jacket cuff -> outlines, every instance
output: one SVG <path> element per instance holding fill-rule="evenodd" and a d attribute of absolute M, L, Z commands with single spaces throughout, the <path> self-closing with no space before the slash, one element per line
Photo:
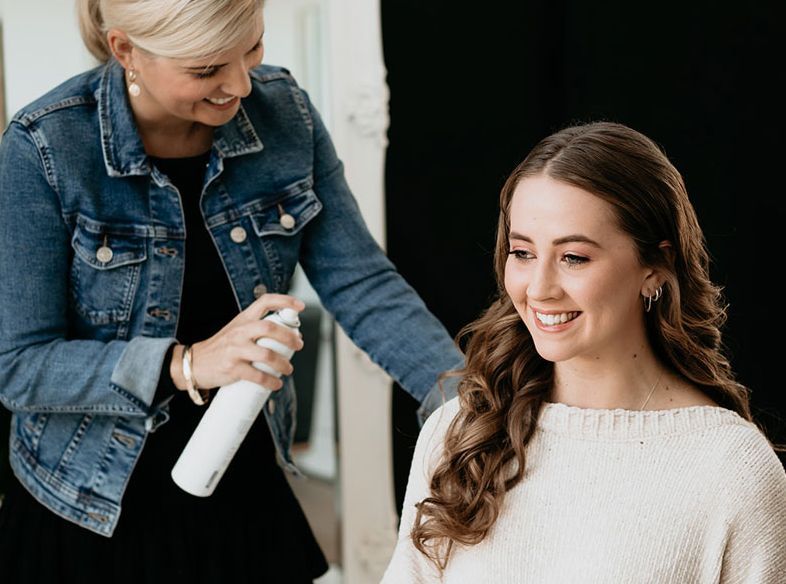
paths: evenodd
<path fill-rule="evenodd" d="M 437 381 L 432 387 L 422 401 L 420 406 L 416 412 L 419 424 L 422 427 L 428 417 L 438 408 L 458 394 L 458 385 L 461 379 L 461 376 L 451 376 Z"/>
<path fill-rule="evenodd" d="M 136 403 L 149 412 L 154 402 L 156 391 L 158 387 L 163 364 L 170 347 L 177 342 L 175 338 L 164 338 L 136 337 L 128 343 L 113 371 L 111 379 L 112 385 L 128 396 L 131 401 Z"/>

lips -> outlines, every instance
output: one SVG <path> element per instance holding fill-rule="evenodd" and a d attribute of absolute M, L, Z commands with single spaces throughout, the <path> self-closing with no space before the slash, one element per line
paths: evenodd
<path fill-rule="evenodd" d="M 232 97 L 220 98 L 211 98 L 209 97 L 205 98 L 207 101 L 215 105 L 224 105 L 230 102 L 236 98 L 235 96 L 230 96 Z"/>
<path fill-rule="evenodd" d="M 557 313 L 544 313 L 533 310 L 535 316 L 540 323 L 545 326 L 554 326 L 567 323 L 573 320 L 582 313 L 579 311 L 572 311 Z"/>

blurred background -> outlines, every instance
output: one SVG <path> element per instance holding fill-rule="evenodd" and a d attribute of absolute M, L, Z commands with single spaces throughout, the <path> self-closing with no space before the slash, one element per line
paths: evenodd
<path fill-rule="evenodd" d="M 267 0 L 266 62 L 288 67 L 320 109 L 347 169 L 348 179 L 373 232 L 401 271 L 453 335 L 478 315 L 496 293 L 491 266 L 499 189 L 510 171 L 539 139 L 570 123 L 602 119 L 626 123 L 657 141 L 684 176 L 712 254 L 712 278 L 723 286 L 729 306 L 725 342 L 740 381 L 751 389 L 755 416 L 774 442 L 786 442 L 786 408 L 780 364 L 782 341 L 775 314 L 783 293 L 780 257 L 786 206 L 780 166 L 783 158 L 784 2 L 756 0 L 746 3 L 662 0 L 658 3 L 501 0 L 482 3 L 457 0 Z M 308 304 L 303 330 L 307 346 L 295 364 L 299 405 L 296 457 L 308 478 L 292 484 L 333 567 L 320 583 L 377 583 L 394 544 L 397 519 L 417 431 L 414 401 L 351 346 L 337 329 L 300 272 L 291 290 Z M 79 39 L 72 3 L 59 0 L 0 0 L 0 122 L 3 126 L 18 108 L 67 78 L 94 65 Z M 0 416 L 0 494 L 7 474 L 7 411 Z"/>

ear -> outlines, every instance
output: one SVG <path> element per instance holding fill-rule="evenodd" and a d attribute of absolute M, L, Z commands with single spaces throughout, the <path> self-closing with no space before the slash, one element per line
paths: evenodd
<path fill-rule="evenodd" d="M 134 67 L 134 46 L 126 34 L 118 29 L 113 28 L 107 31 L 107 39 L 108 45 L 113 55 L 122 66 L 127 70 Z"/>
<path fill-rule="evenodd" d="M 674 250 L 671 242 L 667 240 L 662 240 L 658 246 L 660 251 L 666 260 L 669 266 L 673 266 L 674 260 Z"/>
<path fill-rule="evenodd" d="M 661 267 L 654 267 L 649 269 L 642 284 L 641 294 L 646 297 L 655 295 L 655 291 L 662 286 L 666 279 Z M 673 249 L 672 245 L 670 241 L 665 240 L 660 242 L 658 246 L 659 250 L 662 255 L 664 260 L 661 265 L 665 264 L 672 267 L 674 258 Z"/>

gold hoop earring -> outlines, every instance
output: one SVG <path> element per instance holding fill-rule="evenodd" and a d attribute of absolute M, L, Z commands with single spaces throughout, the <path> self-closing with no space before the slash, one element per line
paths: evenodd
<path fill-rule="evenodd" d="M 134 69 L 132 67 L 128 72 L 128 78 L 129 82 L 128 89 L 130 95 L 134 97 L 138 97 L 141 92 L 141 88 L 136 82 L 137 75 Z"/>

